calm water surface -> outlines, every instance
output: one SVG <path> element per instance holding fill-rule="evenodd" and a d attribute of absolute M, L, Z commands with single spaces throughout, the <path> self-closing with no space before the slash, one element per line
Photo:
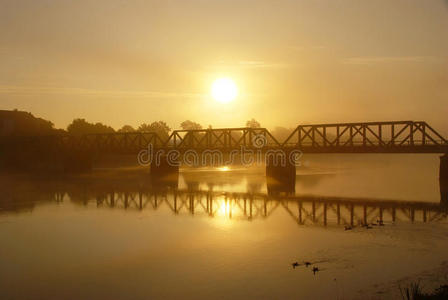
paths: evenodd
<path fill-rule="evenodd" d="M 91 175 L 74 178 L 42 178 L 2 177 L 0 201 L 0 299 L 152 299 L 157 298 L 232 299 L 392 299 L 400 295 L 398 287 L 419 278 L 428 289 L 446 282 L 448 239 L 446 212 L 440 204 L 441 198 L 438 179 L 439 158 L 435 155 L 306 155 L 297 173 L 295 194 L 268 194 L 263 168 L 222 167 L 218 168 L 181 169 L 177 182 L 170 186 L 154 186 L 145 173 L 126 170 L 98 170 Z M 314 263 L 311 267 L 300 266 L 294 269 L 290 266 L 293 261 Z M 381 218 L 386 226 L 362 227 L 363 223 L 377 223 Z M 321 270 L 314 275 L 311 270 L 314 265 Z"/>

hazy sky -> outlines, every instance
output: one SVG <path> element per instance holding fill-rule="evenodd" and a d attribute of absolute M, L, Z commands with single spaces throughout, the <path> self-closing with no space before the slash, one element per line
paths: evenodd
<path fill-rule="evenodd" d="M 157 1 L 81 0 L 0 0 L 0 109 L 15 109 L 30 111 L 36 115 L 53 121 L 57 127 L 65 127 L 74 117 L 81 117 L 93 122 L 101 121 L 117 128 L 125 124 L 136 125 L 157 120 L 163 120 L 176 129 L 185 118 L 216 127 L 244 125 L 247 119 L 254 117 L 267 127 L 279 125 L 293 127 L 300 123 L 390 120 L 426 120 L 443 132 L 448 132 L 448 2 L 443 0 L 263 0 L 161 0 Z M 210 87 L 214 79 L 223 76 L 233 78 L 239 89 L 239 97 L 230 104 L 216 103 L 210 96 Z"/>

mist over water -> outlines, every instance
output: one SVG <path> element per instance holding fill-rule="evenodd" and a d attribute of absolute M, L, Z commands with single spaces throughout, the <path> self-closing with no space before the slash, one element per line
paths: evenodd
<path fill-rule="evenodd" d="M 122 166 L 120 171 L 102 165 L 90 176 L 52 180 L 19 178 L 2 181 L 3 193 L 0 204 L 0 239 L 7 242 L 0 249 L 0 286 L 6 299 L 21 299 L 36 295 L 48 299 L 127 299 L 131 290 L 134 299 L 163 298 L 219 298 L 224 295 L 239 299 L 264 297 L 288 299 L 297 298 L 356 298 L 381 291 L 385 299 L 397 296 L 397 284 L 415 277 L 437 284 L 431 274 L 447 272 L 444 262 L 448 242 L 446 214 L 439 210 L 440 194 L 438 183 L 438 155 L 381 155 L 303 155 L 302 166 L 297 168 L 295 195 L 268 195 L 264 168 L 245 168 L 238 166 L 211 168 L 182 168 L 177 179 L 177 186 L 153 186 L 145 170 Z M 292 261 L 309 261 L 321 270 L 315 275 L 304 265 L 294 270 L 291 266 Z M 369 230 L 362 226 L 363 220 L 374 223 L 382 216 L 385 226 L 373 226 Z M 28 287 L 24 290 L 20 284 L 25 277 Z M 394 222 L 391 211 L 397 211 Z M 352 217 L 349 203 L 354 205 Z M 345 230 L 343 226 L 353 226 L 351 230 Z"/>
<path fill-rule="evenodd" d="M 430 202 L 440 202 L 439 177 L 439 155 L 403 154 L 399 155 L 393 154 L 306 154 L 301 158 L 300 165 L 296 170 L 295 195 L 304 195 L 372 198 Z M 212 182 L 214 190 L 242 192 L 267 192 L 263 167 L 253 168 L 246 168 L 237 165 L 228 167 L 232 172 L 224 172 L 218 168 L 212 177 L 209 172 L 211 168 L 188 169 L 181 172 L 179 188 L 187 187 L 184 181 L 196 182 L 201 190 L 207 190 Z"/>

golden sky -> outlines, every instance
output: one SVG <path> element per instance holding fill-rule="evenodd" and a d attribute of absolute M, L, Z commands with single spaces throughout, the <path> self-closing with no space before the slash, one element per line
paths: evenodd
<path fill-rule="evenodd" d="M 217 127 L 243 126 L 246 120 L 254 117 L 265 127 L 283 126 L 292 127 L 300 123 L 403 120 L 425 120 L 442 132 L 448 132 L 448 3 L 443 0 L 212 0 L 137 0 L 133 1 L 115 0 L 76 1 L 60 0 L 0 0 L 0 109 L 15 109 L 30 111 L 36 115 L 53 121 L 57 127 L 66 127 L 74 117 L 81 117 L 93 122 L 104 122 L 116 128 L 129 124 L 135 126 L 143 122 L 164 120 L 175 129 L 186 119 Z M 227 105 L 210 99 L 210 88 L 213 80 L 220 77 L 231 77 L 238 86 L 239 94 L 236 100 Z"/>

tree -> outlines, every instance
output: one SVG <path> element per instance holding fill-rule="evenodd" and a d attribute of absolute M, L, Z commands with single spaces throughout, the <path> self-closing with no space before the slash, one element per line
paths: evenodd
<path fill-rule="evenodd" d="M 246 123 L 246 127 L 253 128 L 259 128 L 261 127 L 260 123 L 253 118 L 252 119 L 247 121 Z"/>
<path fill-rule="evenodd" d="M 198 123 L 188 120 L 186 120 L 180 124 L 182 129 L 187 130 L 198 130 L 202 129 L 202 125 L 201 125 Z"/>
<path fill-rule="evenodd" d="M 150 124 L 144 123 L 142 123 L 137 129 L 137 131 L 148 132 L 152 131 Z"/>
<path fill-rule="evenodd" d="M 136 131 L 132 126 L 128 125 L 124 125 L 121 129 L 118 130 L 118 132 L 123 133 L 135 132 Z"/>
<path fill-rule="evenodd" d="M 93 124 L 89 123 L 84 119 L 77 118 L 79 119 L 73 119 L 72 123 L 67 126 L 67 132 L 71 134 L 81 134 L 92 133 Z"/>
<path fill-rule="evenodd" d="M 29 112 L 19 111 L 16 109 L 12 111 L 0 110 L 0 135 L 25 135 L 29 136 L 40 135 L 46 135 L 58 133 L 54 127 L 53 123 L 47 120 L 40 118 L 36 117 Z"/>
<path fill-rule="evenodd" d="M 148 132 L 152 132 L 156 133 L 159 137 L 163 139 L 167 139 L 171 130 L 171 128 L 163 121 L 157 121 L 150 124 L 143 123 L 138 127 L 138 131 Z"/>
<path fill-rule="evenodd" d="M 292 128 L 288 129 L 284 127 L 275 127 L 274 130 L 271 131 L 271 134 L 280 142 L 282 142 L 286 140 L 286 138 L 295 130 Z"/>
<path fill-rule="evenodd" d="M 98 122 L 94 124 L 93 130 L 94 132 L 92 133 L 114 133 L 115 131 L 111 126 L 105 125 L 99 122 Z"/>
<path fill-rule="evenodd" d="M 76 135 L 89 134 L 108 133 L 112 133 L 116 131 L 111 127 L 98 122 L 98 123 L 93 124 L 88 122 L 84 119 L 77 118 L 79 119 L 74 119 L 71 124 L 68 125 L 67 130 L 68 133 Z"/>

